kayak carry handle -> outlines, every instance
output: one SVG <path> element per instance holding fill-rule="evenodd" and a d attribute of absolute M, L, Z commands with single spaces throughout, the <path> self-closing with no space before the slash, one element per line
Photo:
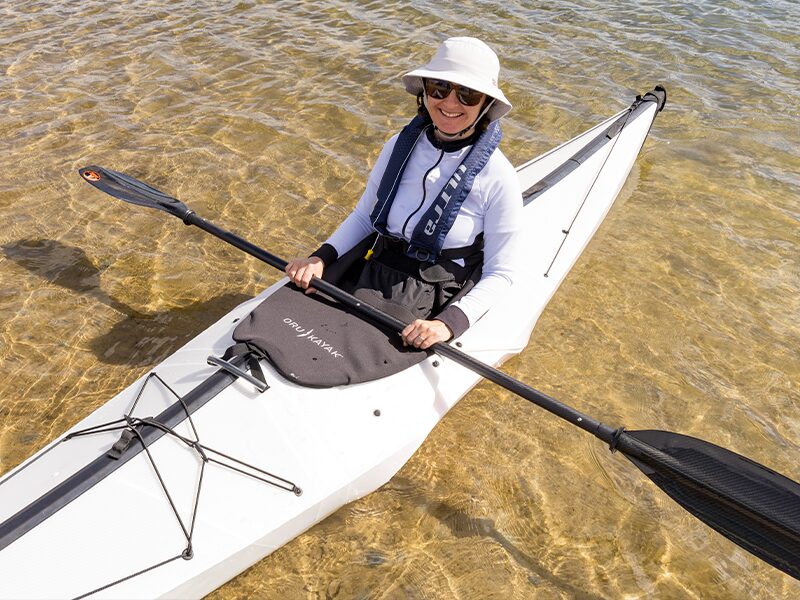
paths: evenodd
<path fill-rule="evenodd" d="M 269 385 L 266 383 L 259 380 L 248 373 L 229 362 L 215 356 L 211 355 L 207 359 L 207 363 L 210 365 L 219 367 L 231 374 L 247 381 L 253 385 L 258 391 L 263 393 L 269 389 Z"/>

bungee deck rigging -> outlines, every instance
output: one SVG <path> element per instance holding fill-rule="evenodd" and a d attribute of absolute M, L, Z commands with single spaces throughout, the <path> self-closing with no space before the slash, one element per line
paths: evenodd
<path fill-rule="evenodd" d="M 155 370 L 146 376 L 129 410 L 119 419 L 71 432 L 59 440 L 59 444 L 81 437 L 110 432 L 121 432 L 121 436 L 108 451 L 54 490 L 64 503 L 86 491 L 87 484 L 94 485 L 140 453 L 145 454 L 186 541 L 186 546 L 178 554 L 75 597 L 76 600 L 91 596 L 179 559 L 190 560 L 194 555 L 193 538 L 206 465 L 215 464 L 298 496 L 302 494 L 301 488 L 287 479 L 203 444 L 191 414 L 222 391 L 219 387 L 229 385 L 244 373 L 239 373 L 236 363 L 245 363 L 248 355 L 240 354 L 230 363 L 210 356 L 209 361 L 223 368 L 182 398 Z M 167 484 L 149 447 L 164 435 L 170 436 L 195 453 L 201 464 L 189 524 L 182 518 Z M 0 530 L 0 550 L 60 508 L 61 502 L 46 502 L 45 497 L 35 502 L 3 524 Z M 149 383 L 157 381 L 177 399 L 173 404 L 156 417 L 136 417 L 134 413 Z M 191 438 L 178 433 L 174 427 L 184 421 L 188 422 L 193 434 Z"/>
<path fill-rule="evenodd" d="M 119 419 L 68 433 L 57 443 L 0 482 L 0 488 L 44 456 L 58 445 L 83 436 L 120 431 L 122 436 L 106 452 L 0 525 L 0 551 L 4 548 L 142 452 L 146 453 L 162 484 L 157 466 L 147 448 L 165 435 L 170 435 L 196 452 L 204 467 L 206 463 L 214 463 L 260 480 L 271 485 L 300 495 L 302 491 L 297 485 L 286 479 L 203 445 L 191 416 L 195 412 L 235 381 L 240 376 L 225 366 L 182 397 L 155 371 L 147 374 L 128 412 Z M 158 381 L 176 398 L 175 402 L 155 417 L 135 417 L 133 414 L 149 383 L 154 380 Z M 177 433 L 174 428 L 185 420 L 189 423 L 196 439 L 190 439 Z M 228 364 L 237 367 L 248 359 L 246 355 L 238 355 Z M 189 543 L 185 552 L 191 553 L 191 537 L 179 516 L 179 521 Z M 212 457 L 216 455 L 232 462 L 227 463 Z M 170 503 L 174 507 L 165 485 L 164 490 Z M 254 472 L 245 471 L 241 467 L 247 468 Z"/>
<path fill-rule="evenodd" d="M 123 419 L 74 432 L 65 437 L 65 441 L 77 437 L 108 431 L 122 431 L 121 437 L 107 453 L 107 457 L 118 461 L 126 452 L 133 451 L 131 447 L 134 441 L 138 442 L 156 476 L 181 530 L 186 540 L 186 546 L 179 554 L 156 563 L 149 567 L 104 585 L 75 598 L 79 600 L 96 594 L 135 577 L 163 566 L 179 559 L 190 560 L 195 553 L 192 544 L 206 464 L 216 464 L 280 489 L 291 492 L 298 496 L 302 494 L 302 490 L 291 481 L 202 444 L 188 407 L 182 398 L 155 372 L 150 372 L 145 380 L 130 410 Z M 148 446 L 155 441 L 145 442 L 144 432 L 149 428 L 171 436 L 196 453 L 200 463 L 200 472 L 195 492 L 191 516 L 191 523 L 187 526 L 180 513 L 166 483 Z M 176 397 L 176 404 L 180 404 L 193 433 L 193 439 L 183 436 L 156 418 L 144 418 L 134 417 L 133 413 L 147 385 L 154 380 L 158 381 Z"/>

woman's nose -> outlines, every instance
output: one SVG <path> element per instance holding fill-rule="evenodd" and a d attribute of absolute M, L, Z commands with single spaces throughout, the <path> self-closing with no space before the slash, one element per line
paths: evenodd
<path fill-rule="evenodd" d="M 460 102 L 458 101 L 455 89 L 451 89 L 447 96 L 443 100 L 443 102 L 451 106 L 455 106 L 456 105 L 460 106 Z"/>

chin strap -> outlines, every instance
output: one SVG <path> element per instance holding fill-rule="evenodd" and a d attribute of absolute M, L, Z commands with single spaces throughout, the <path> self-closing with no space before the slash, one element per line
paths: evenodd
<path fill-rule="evenodd" d="M 456 133 L 452 134 L 444 132 L 434 124 L 433 126 L 438 135 L 445 139 L 447 141 L 452 141 L 462 137 L 467 132 L 474 128 L 475 126 L 488 111 L 494 103 L 496 99 L 492 97 L 491 102 L 487 103 L 485 107 L 473 122 L 466 128 Z M 430 115 L 430 110 L 428 106 L 428 97 L 427 93 L 423 88 L 423 104 Z"/>

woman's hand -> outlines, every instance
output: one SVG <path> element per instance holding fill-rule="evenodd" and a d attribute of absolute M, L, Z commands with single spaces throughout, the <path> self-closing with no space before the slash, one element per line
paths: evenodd
<path fill-rule="evenodd" d="M 313 256 L 306 258 L 300 258 L 294 259 L 288 263 L 285 270 L 291 281 L 296 285 L 306 290 L 305 294 L 313 294 L 316 290 L 308 287 L 312 277 L 321 278 L 325 267 L 324 262 L 319 257 Z"/>
<path fill-rule="evenodd" d="M 428 348 L 436 343 L 446 341 L 452 337 L 452 333 L 448 327 L 441 321 L 437 320 L 425 320 L 417 319 L 403 329 L 401 333 L 404 345 L 410 345 L 423 350 Z"/>

